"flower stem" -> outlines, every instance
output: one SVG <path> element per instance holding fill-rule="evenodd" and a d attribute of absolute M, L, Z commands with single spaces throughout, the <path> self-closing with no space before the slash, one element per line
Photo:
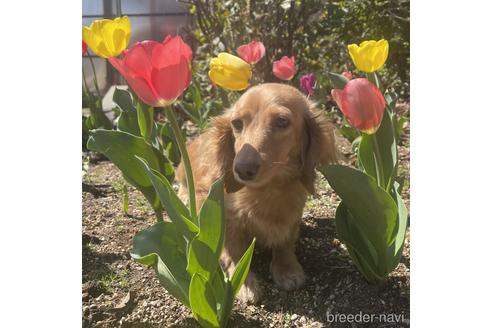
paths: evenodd
<path fill-rule="evenodd" d="M 375 134 L 371 134 L 370 137 L 372 141 L 375 155 L 375 162 L 376 166 L 377 176 L 378 185 L 382 188 L 386 190 L 386 186 L 387 187 L 384 183 L 385 180 L 383 167 L 382 163 L 382 159 L 380 151 L 378 142 Z"/>
<path fill-rule="evenodd" d="M 93 97 L 93 95 L 90 91 L 87 83 L 85 74 L 83 68 L 82 70 L 82 75 L 85 88 L 84 88 L 88 98 L 90 115 L 88 118 L 90 120 L 91 124 L 92 127 L 95 128 L 96 120 L 95 106 L 96 107 Z"/>
<path fill-rule="evenodd" d="M 196 206 L 195 191 L 191 164 L 186 147 L 186 143 L 179 126 L 173 108 L 170 106 L 165 109 L 166 116 L 169 121 L 177 142 L 181 155 L 185 172 L 189 197 L 190 213 L 192 218 L 196 218 L 197 214 L 196 210 Z"/>
<path fill-rule="evenodd" d="M 372 72 L 370 73 L 366 73 L 366 75 L 367 79 L 379 89 L 380 88 L 379 81 L 378 77 L 377 76 L 376 72 Z"/>
<path fill-rule="evenodd" d="M 97 76 L 94 63 L 92 58 L 89 54 L 87 57 L 89 58 L 93 72 L 94 76 L 94 82 L 96 90 L 100 99 L 102 98 L 101 95 L 100 89 L 98 85 L 97 78 Z"/>
<path fill-rule="evenodd" d="M 85 88 L 85 92 L 89 95 L 89 90 L 88 85 L 87 83 L 85 74 L 83 68 L 82 70 L 82 75 Z"/>

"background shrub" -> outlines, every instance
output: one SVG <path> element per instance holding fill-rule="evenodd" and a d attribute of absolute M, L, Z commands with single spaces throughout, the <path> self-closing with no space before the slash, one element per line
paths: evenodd
<path fill-rule="evenodd" d="M 195 30 L 188 33 L 195 50 L 195 75 L 201 90 L 207 90 L 209 96 L 220 98 L 215 93 L 219 91 L 211 87 L 207 74 L 210 58 L 223 51 L 236 54 L 235 48 L 254 39 L 262 40 L 266 48 L 266 57 L 256 64 L 254 79 L 267 82 L 278 81 L 273 75 L 271 69 L 273 61 L 280 59 L 283 55 L 296 56 L 298 71 L 292 82 L 297 87 L 300 75 L 310 72 L 315 72 L 319 85 L 317 101 L 321 100 L 321 107 L 326 107 L 327 100 L 325 96 L 331 88 L 325 73 L 329 71 L 340 72 L 344 70 L 355 70 L 347 51 L 347 45 L 369 39 L 387 39 L 390 44 L 390 54 L 384 69 L 379 72 L 383 81 L 392 86 L 399 95 L 405 98 L 409 96 L 409 44 L 410 0 L 369 0 L 349 1 L 297 0 L 255 0 L 223 1 L 194 0 L 186 2 L 191 4 L 190 12 L 195 18 Z"/>

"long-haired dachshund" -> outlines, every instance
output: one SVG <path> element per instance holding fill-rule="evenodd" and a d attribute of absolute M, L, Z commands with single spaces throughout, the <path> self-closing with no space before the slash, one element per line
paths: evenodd
<path fill-rule="evenodd" d="M 226 226 L 225 245 L 221 259 L 222 265 L 231 275 L 237 263 L 255 236 L 258 244 L 272 249 L 271 272 L 275 283 L 283 289 L 290 290 L 300 287 L 305 281 L 304 272 L 295 255 L 295 248 L 304 205 L 309 192 L 314 193 L 315 169 L 317 165 L 336 161 L 336 153 L 332 126 L 305 96 L 295 88 L 284 84 L 268 83 L 253 87 L 243 94 L 233 106 L 222 115 L 213 119 L 210 129 L 190 143 L 188 147 L 195 182 L 197 206 L 201 206 L 208 193 L 211 183 L 223 177 L 226 191 L 225 196 Z M 254 273 L 250 272 L 238 296 L 243 302 L 256 302 L 261 294 Z M 186 178 L 181 164 L 176 175 L 180 184 L 180 197 L 187 199 Z"/>

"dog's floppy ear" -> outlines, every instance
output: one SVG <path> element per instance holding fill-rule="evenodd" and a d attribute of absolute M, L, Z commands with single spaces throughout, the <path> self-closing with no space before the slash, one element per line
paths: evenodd
<path fill-rule="evenodd" d="M 225 189 L 227 193 L 232 193 L 241 189 L 244 186 L 234 178 L 233 171 L 233 163 L 235 155 L 234 146 L 234 137 L 230 122 L 230 117 L 228 111 L 224 114 L 212 119 L 211 137 L 211 150 L 215 157 L 215 160 L 219 173 L 223 178 Z"/>
<path fill-rule="evenodd" d="M 304 120 L 304 128 L 301 147 L 301 181 L 307 190 L 313 195 L 315 191 L 314 185 L 316 177 L 316 173 L 315 169 L 317 165 L 322 165 L 332 163 L 336 163 L 336 148 L 334 139 L 333 127 L 330 122 L 326 119 L 322 113 L 318 111 L 311 105 L 311 109 L 306 112 Z"/>

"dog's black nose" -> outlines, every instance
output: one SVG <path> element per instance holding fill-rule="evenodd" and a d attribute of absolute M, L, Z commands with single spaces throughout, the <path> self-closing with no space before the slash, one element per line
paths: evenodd
<path fill-rule="evenodd" d="M 256 176 L 258 172 L 260 166 L 258 163 L 254 162 L 238 162 L 234 164 L 234 169 L 237 174 L 241 179 L 246 181 L 251 180 L 253 180 Z"/>
<path fill-rule="evenodd" d="M 261 158 L 257 150 L 253 146 L 247 143 L 242 146 L 240 150 L 236 155 L 233 164 L 233 168 L 235 172 L 240 179 L 244 181 L 248 181 L 252 180 L 256 177 L 258 173 L 260 168 Z"/>

